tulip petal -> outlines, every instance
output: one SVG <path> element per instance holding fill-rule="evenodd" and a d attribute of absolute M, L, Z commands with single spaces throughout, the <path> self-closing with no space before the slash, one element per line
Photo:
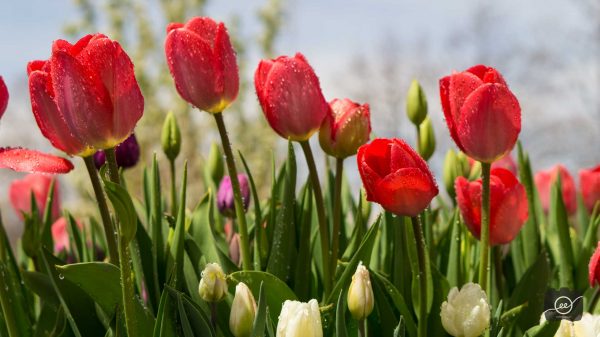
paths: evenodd
<path fill-rule="evenodd" d="M 217 38 L 218 30 L 218 26 L 223 25 L 222 23 L 218 24 L 210 18 L 204 17 L 194 17 L 187 22 L 184 27 L 189 31 L 197 34 L 211 49 L 215 49 L 215 42 Z"/>
<path fill-rule="evenodd" d="M 50 75 L 44 72 L 38 71 L 34 71 L 29 78 L 29 88 L 33 113 L 38 126 L 43 134 L 51 143 L 55 147 L 69 154 L 74 155 L 84 151 L 86 147 L 77 136 L 70 133 L 71 129 L 65 120 L 63 115 L 59 112 L 51 93 L 47 91 L 52 88 L 48 84 L 51 80 Z"/>
<path fill-rule="evenodd" d="M 490 236 L 492 245 L 505 244 L 511 242 L 517 235 L 524 224 L 528 217 L 528 203 L 526 193 L 522 184 L 515 184 L 508 192 L 502 193 L 500 201 L 492 195 L 494 208 L 491 217 L 491 224 L 490 233 L 494 234 Z"/>
<path fill-rule="evenodd" d="M 387 210 L 397 214 L 412 216 L 417 216 L 430 203 L 432 198 L 437 194 L 437 189 L 432 188 L 431 180 L 427 175 L 417 168 L 404 168 L 388 175 L 380 181 L 376 189 L 378 190 L 377 201 Z"/>
<path fill-rule="evenodd" d="M 216 81 L 216 91 L 221 93 L 224 100 L 228 102 L 231 102 L 235 100 L 237 96 L 239 88 L 239 73 L 237 65 L 236 54 L 230 41 L 229 36 L 223 23 L 219 23 L 215 40 L 214 53 L 216 62 L 215 66 L 219 69 L 218 75 Z"/>
<path fill-rule="evenodd" d="M 144 107 L 144 99 L 135 77 L 133 64 L 128 56 L 123 50 L 119 43 L 104 37 L 95 37 L 87 46 L 88 52 L 82 53 L 79 57 L 81 64 L 88 68 L 91 73 L 98 74 L 103 84 L 107 91 L 113 106 L 113 110 L 110 123 L 112 126 L 112 135 L 114 144 L 107 144 L 113 147 L 125 140 L 129 135 L 142 115 Z"/>
<path fill-rule="evenodd" d="M 57 219 L 60 215 L 59 183 L 52 175 L 32 173 L 27 175 L 22 179 L 17 179 L 12 181 L 9 188 L 9 197 L 14 210 L 19 218 L 23 220 L 23 213 L 31 213 L 31 197 L 34 196 L 39 213 L 40 219 L 45 212 L 46 204 L 48 198 L 49 190 L 53 181 L 55 180 L 53 201 L 51 214 L 52 216 L 51 220 Z"/>
<path fill-rule="evenodd" d="M 600 284 L 600 240 L 597 247 L 590 260 L 589 265 L 589 282 L 591 287 L 593 287 L 598 284 Z"/>
<path fill-rule="evenodd" d="M 9 93 L 4 81 L 2 77 L 0 75 L 0 118 L 1 118 L 5 111 L 8 104 L 9 97 Z"/>
<path fill-rule="evenodd" d="M 475 75 L 479 78 L 485 83 L 498 83 L 507 86 L 507 85 L 503 77 L 496 69 L 481 64 L 471 67 L 465 71 Z"/>
<path fill-rule="evenodd" d="M 461 143 L 467 154 L 479 161 L 490 163 L 504 155 L 513 148 L 521 128 L 520 106 L 518 101 L 508 88 L 499 84 L 484 84 L 468 96 L 460 110 L 460 119 L 458 123 L 457 133 Z"/>
<path fill-rule="evenodd" d="M 18 172 L 39 173 L 56 174 L 69 173 L 73 168 L 72 163 L 67 159 L 44 153 L 38 151 L 19 148 L 0 148 L 0 168 L 7 168 Z"/>
<path fill-rule="evenodd" d="M 455 187 L 457 200 L 457 204 L 460 206 L 461 213 L 465 221 L 465 224 L 469 230 L 476 238 L 480 238 L 481 222 L 481 182 L 470 183 L 466 178 L 459 176 L 455 182 Z"/>
<path fill-rule="evenodd" d="M 214 55 L 210 47 L 198 34 L 184 28 L 170 31 L 165 42 L 165 50 L 170 71 L 174 79 L 175 85 L 179 93 L 184 99 L 200 109 L 209 109 L 220 102 L 220 93 L 215 91 Z"/>
<path fill-rule="evenodd" d="M 71 129 L 79 133 L 81 139 L 86 139 L 89 146 L 97 148 L 104 148 L 105 141 L 110 138 L 112 127 L 112 114 L 108 95 L 99 78 L 70 55 L 62 51 L 58 51 L 52 54 L 51 62 L 52 72 L 51 74 L 56 104 L 67 124 L 71 125 Z"/>

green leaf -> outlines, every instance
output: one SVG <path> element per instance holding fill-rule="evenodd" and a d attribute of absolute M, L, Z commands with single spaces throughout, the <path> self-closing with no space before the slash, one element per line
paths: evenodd
<path fill-rule="evenodd" d="M 463 284 L 462 280 L 464 279 L 461 262 L 461 232 L 463 224 L 459 221 L 458 208 L 457 208 L 450 219 L 450 224 L 452 231 L 451 231 L 449 256 L 446 276 L 449 283 L 450 287 L 460 286 Z"/>
<path fill-rule="evenodd" d="M 152 169 L 150 175 L 150 179 L 151 184 L 150 191 L 151 208 L 150 221 L 150 234 L 154 248 L 153 251 L 154 269 L 157 274 L 157 284 L 161 290 L 166 280 L 165 253 L 165 240 L 163 230 L 163 218 L 161 194 L 160 173 L 155 153 L 153 157 Z"/>
<path fill-rule="evenodd" d="M 40 272 L 27 271 L 23 271 L 22 275 L 25 284 L 29 290 L 36 294 L 48 304 L 56 307 L 60 307 L 60 302 L 53 287 L 49 277 L 45 274 Z"/>
<path fill-rule="evenodd" d="M 114 208 L 119 222 L 119 235 L 128 243 L 134 239 L 137 228 L 137 216 L 133 202 L 129 194 L 125 188 L 119 184 L 106 180 L 105 179 L 104 184 L 106 193 Z"/>
<path fill-rule="evenodd" d="M 183 293 L 167 285 L 165 289 L 177 303 L 177 310 L 179 314 L 182 329 L 185 337 L 208 337 L 217 336 L 210 322 L 210 318 L 187 296 Z"/>
<path fill-rule="evenodd" d="M 553 337 L 557 331 L 560 325 L 560 321 L 545 321 L 542 325 L 534 327 L 526 331 L 524 337 Z"/>
<path fill-rule="evenodd" d="M 351 278 L 360 262 L 370 261 L 371 255 L 375 241 L 382 219 L 381 214 L 369 229 L 365 235 L 361 244 L 356 252 L 346 266 L 343 272 L 337 281 L 331 293 L 327 299 L 327 303 L 333 303 L 334 299 L 338 296 L 341 291 L 349 286 Z"/>
<path fill-rule="evenodd" d="M 306 272 L 311 269 L 311 231 L 313 215 L 312 209 L 313 207 L 313 197 L 311 183 L 306 183 L 304 189 L 302 200 L 302 204 L 299 208 L 300 218 L 298 222 L 301 226 L 300 231 L 300 235 L 298 247 L 298 255 L 296 261 L 295 279 L 294 284 L 295 292 L 302 301 L 308 301 L 310 298 L 310 273 Z"/>
<path fill-rule="evenodd" d="M 185 213 L 187 180 L 187 160 L 184 164 L 182 186 L 179 199 L 179 207 L 176 222 L 175 231 L 173 237 L 173 243 L 171 246 L 169 258 L 167 262 L 167 270 L 175 269 L 175 281 L 177 289 L 182 289 L 184 284 L 183 269 L 184 261 L 183 263 L 185 232 L 185 221 L 186 217 Z"/>
<path fill-rule="evenodd" d="M 218 263 L 222 266 L 219 256 L 215 237 L 213 233 L 213 217 L 212 219 L 213 209 L 212 194 L 210 190 L 204 195 L 199 203 L 194 210 L 192 216 L 192 222 L 190 228 L 190 234 L 205 258 L 207 263 Z"/>
<path fill-rule="evenodd" d="M 380 283 L 380 287 L 384 290 L 391 300 L 394 306 L 399 312 L 404 321 L 404 325 L 408 332 L 408 336 L 416 336 L 417 332 L 417 327 L 415 322 L 413 318 L 413 315 L 403 296 L 398 290 L 388 279 L 376 272 L 371 273 L 373 283 Z"/>
<path fill-rule="evenodd" d="M 292 142 L 288 141 L 288 160 L 286 166 L 286 171 L 283 204 L 281 209 L 278 213 L 277 220 L 275 224 L 271 249 L 271 254 L 267 266 L 267 271 L 279 278 L 287 282 L 290 278 L 295 266 L 296 248 L 294 242 L 296 242 L 294 216 L 296 181 L 296 162 Z"/>
<path fill-rule="evenodd" d="M 271 318 L 273 321 L 277 321 L 281 309 L 284 301 L 289 300 L 298 300 L 294 293 L 283 281 L 271 274 L 265 272 L 253 271 L 241 271 L 230 274 L 228 278 L 234 282 L 229 286 L 234 287 L 237 283 L 242 282 L 246 284 L 251 290 L 253 294 L 259 294 L 261 283 L 265 285 L 263 286 L 268 290 L 265 295 L 266 302 L 270 312 Z"/>
<path fill-rule="evenodd" d="M 521 231 L 518 236 L 521 244 L 521 249 L 523 256 L 523 272 L 532 265 L 536 260 L 540 250 L 539 220 L 537 216 L 535 188 L 529 157 L 523 150 L 520 141 L 518 144 L 518 159 L 520 179 L 525 188 L 528 200 L 529 216 Z M 522 273 L 516 276 L 520 277 Z"/>
<path fill-rule="evenodd" d="M 257 308 L 255 319 L 253 325 L 252 337 L 264 337 L 265 335 L 267 309 L 267 305 L 266 301 L 265 294 L 263 287 L 263 282 L 261 282 L 260 287 Z"/>
<path fill-rule="evenodd" d="M 570 230 L 566 208 L 562 196 L 562 187 L 560 174 L 558 173 L 556 181 L 551 190 L 550 217 L 550 227 L 555 230 L 558 237 L 560 248 L 557 254 L 559 261 L 558 263 L 560 286 L 572 289 L 574 286 L 573 274 L 574 258 L 573 250 L 571 242 Z"/>
<path fill-rule="evenodd" d="M 262 213 L 260 205 L 260 200 L 257 191 L 254 179 L 252 175 L 248 165 L 244 157 L 239 150 L 239 155 L 245 169 L 250 185 L 252 196 L 254 208 L 254 233 L 255 240 L 254 249 L 254 266 L 255 270 L 259 271 L 262 269 L 261 260 L 261 253 L 260 251 L 262 244 L 263 235 L 264 229 L 262 225 Z"/>
<path fill-rule="evenodd" d="M 162 292 L 159 304 L 158 311 L 156 319 L 152 336 L 155 337 L 175 337 L 175 324 L 174 311 L 172 307 L 172 302 L 171 296 L 169 296 L 167 288 Z"/>
<path fill-rule="evenodd" d="M 340 292 L 337 303 L 336 312 L 336 337 L 347 337 L 348 335 L 346 328 L 346 323 L 345 319 L 346 307 L 344 295 L 344 292 Z"/>

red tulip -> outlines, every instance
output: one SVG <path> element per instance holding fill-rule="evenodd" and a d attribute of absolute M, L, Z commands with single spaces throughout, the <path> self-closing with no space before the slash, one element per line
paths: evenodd
<path fill-rule="evenodd" d="M 595 205 L 600 199 L 600 165 L 589 169 L 583 169 L 579 171 L 580 187 L 584 203 L 587 209 L 591 214 Z"/>
<path fill-rule="evenodd" d="M 548 212 L 550 204 L 550 199 L 551 189 L 556 180 L 558 172 L 560 172 L 562 187 L 562 197 L 568 214 L 575 214 L 577 207 L 577 201 L 575 183 L 572 177 L 564 166 L 560 165 L 557 165 L 550 169 L 545 171 L 540 171 L 535 174 L 534 180 L 542 206 L 545 212 Z"/>
<path fill-rule="evenodd" d="M 525 188 L 510 171 L 502 168 L 491 169 L 490 184 L 490 244 L 495 245 L 509 243 L 515 238 L 528 217 L 528 203 Z M 481 220 L 482 179 L 470 182 L 465 177 L 458 177 L 455 182 L 457 202 L 467 227 L 475 237 L 480 238 Z"/>
<path fill-rule="evenodd" d="M 361 146 L 358 151 L 357 161 L 360 175 L 367 193 L 367 200 L 379 203 L 384 209 L 397 215 L 416 216 L 424 210 L 438 193 L 438 187 L 426 163 L 407 143 L 399 139 L 375 139 L 371 143 Z"/>
<path fill-rule="evenodd" d="M 8 104 L 9 94 L 6 86 L 2 77 L 0 75 L 0 118 L 2 117 L 5 111 Z"/>
<path fill-rule="evenodd" d="M 86 35 L 73 45 L 63 39 L 53 42 L 51 58 L 46 61 L 33 61 L 28 64 L 29 85 L 32 107 L 37 123 L 44 136 L 49 139 L 53 146 L 71 155 L 89 156 L 97 150 L 111 148 L 125 140 L 132 132 L 143 111 L 144 100 L 134 74 L 133 64 L 118 42 L 111 40 L 102 34 Z"/>
<path fill-rule="evenodd" d="M 281 56 L 273 60 L 262 60 L 255 73 L 255 86 L 257 95 L 264 114 L 271 127 L 283 138 L 295 141 L 304 141 L 309 139 L 313 133 L 319 129 L 330 107 L 325 100 L 321 91 L 319 81 L 314 71 L 302 54 L 298 53 L 293 57 Z"/>
<path fill-rule="evenodd" d="M 590 287 L 594 287 L 596 285 L 600 284 L 600 240 L 597 247 L 590 260 L 589 265 L 589 279 Z"/>
<path fill-rule="evenodd" d="M 491 163 L 504 155 L 512 149 L 516 142 L 521 128 L 521 112 L 518 100 L 510 90 L 500 73 L 493 68 L 482 65 L 477 65 L 462 72 L 452 74 L 441 79 L 439 83 L 441 99 L 445 117 L 451 136 L 459 148 L 469 156 L 481 162 Z"/>
<path fill-rule="evenodd" d="M 183 99 L 200 109 L 213 113 L 220 113 L 231 104 L 237 97 L 239 86 L 239 78 L 235 52 L 233 48 L 227 31 L 223 23 L 218 23 L 210 18 L 202 17 L 194 17 L 185 24 L 177 23 L 168 24 L 165 48 L 167 62 L 177 90 Z"/>
<path fill-rule="evenodd" d="M 370 110 L 368 104 L 360 105 L 346 98 L 347 99 L 335 99 L 329 103 L 330 108 L 320 128 L 319 135 L 320 145 L 324 152 L 334 157 L 342 159 L 356 154 L 359 147 L 368 142 L 371 130 L 370 119 Z"/>
<path fill-rule="evenodd" d="M 54 179 L 52 176 L 39 174 L 30 174 L 25 176 L 22 180 L 14 180 L 9 187 L 9 195 L 11 203 L 15 211 L 20 218 L 23 219 L 23 214 L 31 213 L 31 196 L 34 196 L 40 217 L 43 216 L 46 207 L 46 203 L 51 184 Z M 52 209 L 52 219 L 57 219 L 60 215 L 60 206 L 58 181 L 55 181 Z"/>
<path fill-rule="evenodd" d="M 61 217 L 52 224 L 51 229 L 52 236 L 54 244 L 54 252 L 59 253 L 64 250 L 69 253 L 70 249 L 70 241 L 68 229 L 68 223 L 65 217 Z M 79 229 L 83 228 L 83 226 L 80 222 L 76 221 L 76 224 Z"/>
<path fill-rule="evenodd" d="M 492 164 L 492 168 L 503 168 L 509 170 L 513 175 L 517 175 L 517 165 L 515 161 L 510 153 L 508 153 L 496 161 Z"/>
<path fill-rule="evenodd" d="M 73 164 L 68 160 L 64 158 L 55 156 L 37 151 L 20 148 L 0 148 L 0 168 L 7 168 L 18 172 L 56 174 L 69 173 L 73 168 Z"/>

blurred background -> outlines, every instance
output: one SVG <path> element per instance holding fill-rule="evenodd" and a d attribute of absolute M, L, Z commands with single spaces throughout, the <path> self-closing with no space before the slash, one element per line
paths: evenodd
<path fill-rule="evenodd" d="M 254 71 L 259 59 L 302 52 L 317 72 L 326 99 L 346 97 L 371 104 L 373 134 L 379 137 L 400 137 L 415 144 L 415 129 L 405 115 L 405 95 L 412 79 L 418 79 L 426 92 L 437 139 L 437 148 L 430 164 L 440 183 L 443 157 L 452 144 L 443 119 L 437 85 L 440 77 L 482 62 L 500 70 L 520 101 L 523 114 L 521 141 L 530 155 L 535 170 L 545 169 L 558 162 L 563 163 L 575 177 L 579 169 L 600 164 L 600 2 L 596 0 L 507 0 L 500 2 L 457 0 L 452 1 L 414 0 L 106 0 L 38 0 L 20 1 L 5 0 L 0 3 L 0 74 L 4 78 L 11 94 L 7 111 L 0 123 L 0 146 L 22 146 L 56 153 L 37 128 L 31 111 L 26 74 L 27 61 L 49 58 L 52 41 L 61 38 L 73 42 L 87 33 L 102 32 L 121 42 L 136 66 L 136 74 L 145 96 L 145 114 L 135 131 L 142 148 L 142 159 L 136 168 L 125 173 L 132 190 L 138 192 L 142 168 L 149 164 L 154 151 L 164 164 L 163 177 L 168 178 L 167 162 L 161 151 L 159 137 L 163 119 L 168 111 L 175 111 L 183 134 L 183 150 L 177 164 L 190 160 L 189 206 L 198 201 L 203 192 L 201 168 L 211 143 L 219 140 L 212 118 L 205 113 L 191 109 L 176 93 L 165 63 L 163 45 L 167 22 L 186 22 L 191 16 L 206 15 L 225 22 L 235 43 L 242 80 L 239 98 L 225 116 L 234 147 L 244 153 L 264 198 L 268 194 L 272 152 L 278 164 L 284 159 L 286 143 L 270 130 L 259 108 L 252 81 Z M 77 170 L 60 179 L 63 205 L 77 216 L 89 215 L 93 210 L 91 189 L 80 158 L 72 158 Z M 8 201 L 8 185 L 24 175 L 2 169 L 0 173 L 0 207 L 3 219 L 13 237 L 21 232 L 21 225 Z M 346 161 L 346 174 L 357 191 L 360 185 L 355 163 L 352 158 Z M 299 165 L 304 165 L 302 154 L 297 151 Z M 320 149 L 317 140 L 312 148 Z"/>

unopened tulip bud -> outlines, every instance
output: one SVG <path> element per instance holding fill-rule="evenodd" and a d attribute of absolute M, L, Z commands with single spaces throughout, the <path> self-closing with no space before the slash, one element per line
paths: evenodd
<path fill-rule="evenodd" d="M 234 233 L 229 242 L 229 256 L 231 260 L 235 264 L 239 266 L 241 261 L 240 256 L 240 237 L 238 233 Z"/>
<path fill-rule="evenodd" d="M 457 152 L 451 149 L 447 153 L 444 161 L 443 168 L 443 178 L 444 184 L 449 196 L 454 200 L 456 194 L 455 191 L 455 181 L 457 177 L 461 176 L 465 177 L 469 177 L 470 169 L 468 161 L 468 157 L 461 152 Z"/>
<path fill-rule="evenodd" d="M 369 104 L 360 105 L 348 99 L 334 99 L 330 104 L 330 109 L 325 118 L 320 128 L 319 135 L 319 139 L 321 147 L 325 153 L 337 158 L 342 159 L 356 154 L 359 147 L 368 142 L 371 130 Z"/>
<path fill-rule="evenodd" d="M 223 157 L 219 148 L 216 143 L 212 143 L 206 163 L 205 168 L 205 176 L 211 179 L 216 184 L 221 180 L 224 174 L 224 164 Z"/>
<path fill-rule="evenodd" d="M 417 80 L 413 80 L 410 86 L 409 90 L 407 94 L 407 114 L 409 118 L 414 125 L 418 127 L 424 121 L 427 116 L 427 109 L 428 111 L 427 100 L 425 94 L 422 88 Z"/>
<path fill-rule="evenodd" d="M 126 169 L 133 167 L 138 163 L 140 156 L 140 150 L 139 145 L 136 138 L 134 134 L 131 134 L 126 140 L 119 144 L 115 148 L 115 156 L 118 167 Z M 106 155 L 103 150 L 99 150 L 93 155 L 95 166 L 99 170 L 106 161 Z"/>
<path fill-rule="evenodd" d="M 319 308 L 318 303 L 314 298 L 307 303 L 286 300 L 283 305 L 278 321 L 277 328 L 276 337 L 322 337 L 323 333 Z"/>
<path fill-rule="evenodd" d="M 374 307 L 374 297 L 369 272 L 361 262 L 358 266 L 355 273 L 352 277 L 352 281 L 348 291 L 347 301 L 349 310 L 353 317 L 355 319 L 359 321 L 366 319 L 371 313 Z"/>
<path fill-rule="evenodd" d="M 490 307 L 488 303 L 486 294 L 477 283 L 468 283 L 460 290 L 456 287 L 452 288 L 448 295 L 448 300 L 442 303 L 440 316 L 441 315 L 442 324 L 447 333 L 456 337 L 475 337 L 479 336 L 489 327 L 490 321 Z"/>
<path fill-rule="evenodd" d="M 430 118 L 427 117 L 419 126 L 420 131 L 419 134 L 419 152 L 423 159 L 428 160 L 433 154 L 435 150 L 436 146 L 436 141 L 434 132 L 432 124 Z"/>
<path fill-rule="evenodd" d="M 230 177 L 225 175 L 221 181 L 218 191 L 217 196 L 217 206 L 220 212 L 224 215 L 228 217 L 235 218 L 234 193 Z M 240 187 L 244 208 L 244 210 L 247 210 L 250 200 L 250 191 L 248 179 L 245 174 L 238 174 L 238 180 Z"/>
<path fill-rule="evenodd" d="M 236 287 L 235 296 L 231 306 L 229 325 L 231 333 L 236 337 L 247 337 L 251 336 L 254 321 L 256 314 L 257 306 L 254 298 L 249 288 L 244 283 L 240 282 Z"/>
<path fill-rule="evenodd" d="M 181 145 L 181 135 L 179 127 L 175 116 L 173 112 L 169 112 L 166 117 L 163 125 L 161 137 L 161 141 L 163 150 L 165 154 L 170 161 L 174 161 L 180 153 Z"/>
<path fill-rule="evenodd" d="M 201 274 L 201 280 L 199 284 L 199 294 L 202 299 L 207 302 L 219 302 L 225 295 L 227 291 L 227 284 L 224 272 L 219 264 L 215 263 L 208 263 Z"/>

